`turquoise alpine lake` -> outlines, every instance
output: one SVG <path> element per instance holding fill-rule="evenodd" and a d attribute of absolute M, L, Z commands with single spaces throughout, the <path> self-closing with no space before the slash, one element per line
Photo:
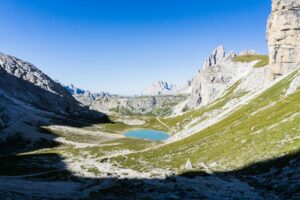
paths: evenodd
<path fill-rule="evenodd" d="M 129 137 L 141 139 L 146 139 L 156 141 L 162 141 L 167 139 L 171 136 L 170 135 L 164 132 L 155 130 L 135 130 L 127 132 L 124 135 L 127 137 Z"/>

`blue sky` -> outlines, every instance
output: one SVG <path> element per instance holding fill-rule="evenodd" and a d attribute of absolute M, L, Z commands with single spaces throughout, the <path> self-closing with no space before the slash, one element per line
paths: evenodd
<path fill-rule="evenodd" d="M 206 58 L 216 46 L 223 44 L 227 50 L 240 51 L 244 49 L 254 49 L 262 53 L 267 53 L 267 45 L 265 39 L 265 33 L 267 17 L 271 9 L 271 0 L 135 0 L 17 0 L 0 0 L 0 51 L 31 62 L 51 77 L 65 83 L 72 83 L 79 87 L 93 91 L 107 91 L 113 93 L 130 95 L 139 94 L 153 81 L 164 80 L 178 84 L 182 84 L 191 78 L 200 68 Z"/>

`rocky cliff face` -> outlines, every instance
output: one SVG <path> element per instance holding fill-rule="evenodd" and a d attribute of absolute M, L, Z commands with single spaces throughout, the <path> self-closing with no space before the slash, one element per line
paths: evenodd
<path fill-rule="evenodd" d="M 270 16 L 268 21 L 267 32 L 267 37 L 269 49 L 270 61 L 270 67 L 274 74 L 283 74 L 294 68 L 296 65 L 300 64 L 300 0 L 272 0 L 272 12 Z"/>
<path fill-rule="evenodd" d="M 253 63 L 238 63 L 233 61 L 237 53 L 231 52 L 226 54 L 223 45 L 214 50 L 211 56 L 206 60 L 204 65 L 201 69 L 196 75 L 191 82 L 192 92 L 191 96 L 188 103 L 188 108 L 194 108 L 198 106 L 203 106 L 207 105 L 219 97 L 234 83 L 240 79 L 247 74 L 253 67 Z"/>
<path fill-rule="evenodd" d="M 217 47 L 213 52 L 212 55 L 209 56 L 206 60 L 204 66 L 205 68 L 208 67 L 215 65 L 222 61 L 225 57 L 226 53 L 225 55 L 225 50 L 223 46 L 221 46 Z"/>

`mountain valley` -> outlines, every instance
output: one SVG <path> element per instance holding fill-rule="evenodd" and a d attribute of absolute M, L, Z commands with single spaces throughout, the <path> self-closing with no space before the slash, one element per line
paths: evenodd
<path fill-rule="evenodd" d="M 148 199 L 300 199 L 300 193 L 300 93 L 300 2 L 296 0 L 273 0 L 271 13 L 267 27 L 267 37 L 269 48 L 269 55 L 262 55 L 253 50 L 248 50 L 238 53 L 232 51 L 226 52 L 223 46 L 216 47 L 196 74 L 181 87 L 162 81 L 154 82 L 140 96 L 124 96 L 102 92 L 96 93 L 54 81 L 32 64 L 8 55 L 0 53 L 0 199 Z M 133 130 L 157 130 L 168 134 L 170 138 L 160 141 L 126 137 L 126 133 Z"/>

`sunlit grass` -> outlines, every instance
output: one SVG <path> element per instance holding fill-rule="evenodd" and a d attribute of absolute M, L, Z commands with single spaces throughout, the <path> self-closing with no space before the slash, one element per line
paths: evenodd
<path fill-rule="evenodd" d="M 287 154 L 298 150 L 300 146 L 300 115 L 297 114 L 300 112 L 300 93 L 299 91 L 285 98 L 285 91 L 289 86 L 295 74 L 292 74 L 250 102 L 234 112 L 228 117 L 214 125 L 200 132 L 189 137 L 173 143 L 171 143 L 157 149 L 141 153 L 137 153 L 129 155 L 127 160 L 124 160 L 120 157 L 114 158 L 124 166 L 140 170 L 150 170 L 154 167 L 161 168 L 169 168 L 179 170 L 186 162 L 189 158 L 196 168 L 200 163 L 205 163 L 216 171 L 226 171 L 243 167 L 259 161 L 269 159 Z"/>
<path fill-rule="evenodd" d="M 246 55 L 242 56 L 236 56 L 234 59 L 235 62 L 250 63 L 248 62 L 258 61 L 255 65 L 254 67 L 258 68 L 263 67 L 269 64 L 269 56 L 267 55 Z"/>

